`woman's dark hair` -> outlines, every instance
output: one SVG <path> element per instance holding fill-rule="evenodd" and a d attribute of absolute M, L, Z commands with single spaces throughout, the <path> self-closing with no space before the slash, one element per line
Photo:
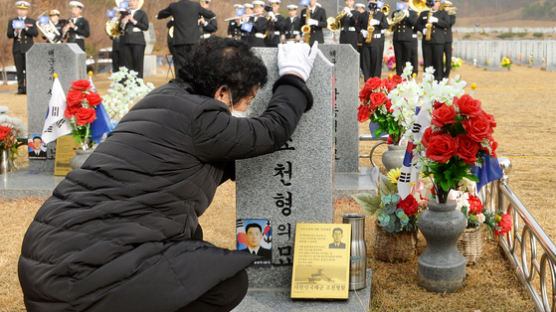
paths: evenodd
<path fill-rule="evenodd" d="M 263 88 L 267 81 L 267 71 L 265 66 L 261 59 L 253 54 L 248 45 L 235 39 L 212 37 L 207 40 L 202 41 L 198 46 L 193 49 L 187 58 L 184 67 L 181 68 L 178 74 L 180 79 L 189 84 L 192 88 L 195 94 L 203 95 L 213 97 L 217 89 L 222 86 L 228 86 L 231 90 L 234 103 L 250 94 L 254 86 L 258 85 Z"/>

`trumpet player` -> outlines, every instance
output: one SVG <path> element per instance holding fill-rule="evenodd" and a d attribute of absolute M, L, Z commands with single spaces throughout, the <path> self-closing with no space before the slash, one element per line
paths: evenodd
<path fill-rule="evenodd" d="M 418 28 L 423 35 L 422 43 L 422 47 L 425 69 L 431 66 L 434 68 L 435 72 L 434 71 L 435 80 L 440 81 L 444 78 L 443 58 L 444 46 L 446 42 L 445 31 L 449 24 L 448 14 L 444 10 L 439 10 L 440 5 L 440 1 L 431 0 L 427 0 L 426 4 L 429 9 L 421 12 L 418 21 Z"/>
<path fill-rule="evenodd" d="M 200 30 L 201 35 L 200 39 L 206 39 L 210 38 L 211 35 L 217 31 L 218 27 L 216 17 L 211 18 L 207 20 L 204 16 L 200 15 L 199 18 L 198 22 Z M 210 10 L 210 4 L 211 0 L 201 0 L 200 3 L 201 7 L 207 10 Z"/>
<path fill-rule="evenodd" d="M 282 35 L 285 30 L 285 19 L 279 12 L 281 1 L 279 0 L 269 0 L 270 5 L 273 10 L 268 12 L 268 17 L 269 23 L 267 35 L 265 38 L 265 45 L 268 47 L 277 47 L 281 40 Z"/>
<path fill-rule="evenodd" d="M 227 33 L 227 37 L 230 38 L 237 40 L 241 40 L 242 36 L 241 29 L 240 23 L 241 25 L 241 18 L 243 14 L 244 16 L 244 9 L 243 5 L 239 4 L 234 4 L 235 14 L 235 19 L 229 21 Z"/>
<path fill-rule="evenodd" d="M 26 52 L 31 48 L 34 43 L 33 37 L 38 36 L 38 30 L 35 26 L 35 20 L 27 16 L 30 7 L 30 3 L 26 1 L 17 1 L 15 5 L 17 9 L 17 17 L 10 20 L 8 24 L 7 37 L 13 40 L 12 52 L 17 72 L 18 89 L 17 94 L 26 94 L 26 79 L 25 75 L 26 65 Z"/>
<path fill-rule="evenodd" d="M 305 8 L 301 11 L 301 15 L 300 17 L 302 25 L 308 25 L 310 28 L 310 43 L 311 47 L 316 40 L 320 43 L 324 43 L 323 29 L 327 27 L 327 18 L 325 9 L 321 7 L 317 0 L 310 0 L 310 4 Z M 310 12 L 310 17 L 311 18 L 307 19 L 307 10 L 311 11 Z"/>
<path fill-rule="evenodd" d="M 341 29 L 339 42 L 342 44 L 351 44 L 355 50 L 358 50 L 358 33 L 356 27 L 356 23 L 359 16 L 359 12 L 354 8 L 355 0 L 345 0 L 345 6 L 343 10 L 344 11 L 339 13 L 345 15 L 341 18 L 340 23 Z"/>
<path fill-rule="evenodd" d="M 84 4 L 78 1 L 70 1 L 69 5 L 71 9 L 72 18 L 70 18 L 68 23 L 64 26 L 63 30 L 63 34 L 68 36 L 67 43 L 75 43 L 85 52 L 85 44 L 84 39 L 89 37 L 90 33 L 89 23 L 82 15 Z"/>
<path fill-rule="evenodd" d="M 449 21 L 448 27 L 445 30 L 445 39 L 444 52 L 446 61 L 444 67 L 444 77 L 449 79 L 451 69 L 452 51 L 453 36 L 452 32 L 452 28 L 456 21 L 456 13 L 455 9 L 450 1 L 446 0 L 442 0 L 441 5 L 444 9 L 448 15 Z"/>
<path fill-rule="evenodd" d="M 397 5 L 397 9 L 392 14 L 392 20 L 396 23 L 392 25 L 393 37 L 393 44 L 396 62 L 396 71 L 397 75 L 401 75 L 407 62 L 410 62 L 413 67 L 413 73 L 417 75 L 418 69 L 418 47 L 417 30 L 418 14 L 408 6 L 408 0 L 401 0 Z"/>
<path fill-rule="evenodd" d="M 281 41 L 296 41 L 296 42 L 300 41 L 300 36 L 301 32 L 300 31 L 301 23 L 300 19 L 297 14 L 298 6 L 293 4 L 287 6 L 288 13 L 289 17 L 285 19 L 284 24 L 284 33 Z"/>
<path fill-rule="evenodd" d="M 371 0 L 368 4 L 369 11 L 362 14 L 359 17 L 358 23 L 359 31 L 364 39 L 360 54 L 362 71 L 365 81 L 372 77 L 380 77 L 382 72 L 382 63 L 384 48 L 384 34 L 389 25 L 385 15 L 380 9 L 376 0 Z"/>

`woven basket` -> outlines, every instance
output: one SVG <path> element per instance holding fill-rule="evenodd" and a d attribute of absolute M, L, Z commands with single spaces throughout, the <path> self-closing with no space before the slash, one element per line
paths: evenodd
<path fill-rule="evenodd" d="M 465 257 L 468 265 L 474 264 L 478 261 L 482 254 L 485 229 L 484 224 L 476 228 L 466 229 L 459 239 L 457 245 L 458 249 Z"/>
<path fill-rule="evenodd" d="M 375 233 L 373 245 L 375 258 L 382 261 L 389 262 L 405 262 L 411 259 L 416 255 L 417 237 L 417 232 L 408 232 L 404 231 L 393 234 L 387 232 L 381 227 L 377 221 L 375 224 Z"/>

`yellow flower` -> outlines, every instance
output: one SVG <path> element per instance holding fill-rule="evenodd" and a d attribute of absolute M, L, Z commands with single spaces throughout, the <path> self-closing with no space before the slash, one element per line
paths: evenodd
<path fill-rule="evenodd" d="M 401 170 L 400 168 L 396 168 L 391 170 L 387 173 L 387 176 L 389 179 L 393 184 L 397 184 L 398 182 L 398 180 L 401 174 Z"/>

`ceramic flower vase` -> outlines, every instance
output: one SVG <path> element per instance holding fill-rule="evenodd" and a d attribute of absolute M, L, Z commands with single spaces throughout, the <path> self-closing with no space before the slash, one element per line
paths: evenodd
<path fill-rule="evenodd" d="M 73 157 L 70 163 L 70 168 L 71 166 L 72 170 L 79 169 L 93 152 L 93 149 L 81 150 L 83 149 L 77 149 L 76 152 L 76 156 Z"/>
<path fill-rule="evenodd" d="M 387 172 L 392 169 L 401 168 L 403 164 L 404 156 L 405 158 L 406 146 L 404 145 L 402 146 L 390 144 L 388 146 L 388 151 L 384 152 L 382 156 L 382 163 L 386 168 Z"/>
<path fill-rule="evenodd" d="M 425 252 L 418 259 L 418 284 L 430 291 L 437 292 L 455 292 L 463 287 L 466 274 L 466 258 L 458 251 L 457 242 L 460 236 L 464 232 L 466 225 L 466 218 L 460 211 L 456 210 L 456 204 L 439 204 L 431 201 L 427 210 L 421 214 L 418 220 L 418 226 L 426 239 L 427 245 Z"/>

